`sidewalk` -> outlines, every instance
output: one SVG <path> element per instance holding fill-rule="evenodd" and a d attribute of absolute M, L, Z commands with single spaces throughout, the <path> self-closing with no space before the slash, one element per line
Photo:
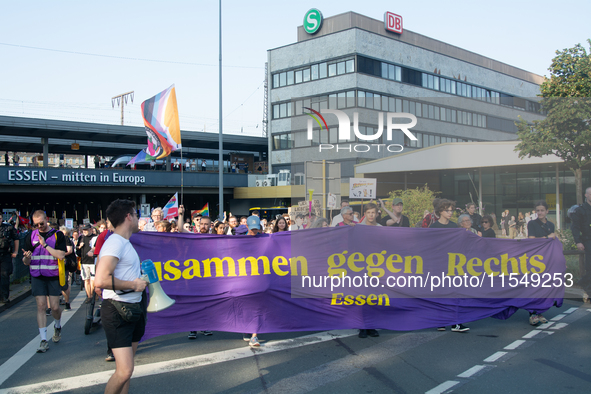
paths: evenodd
<path fill-rule="evenodd" d="M 0 313 L 11 307 L 15 305 L 26 298 L 31 295 L 31 286 L 28 280 L 24 282 L 19 284 L 10 284 L 10 303 L 0 303 Z"/>

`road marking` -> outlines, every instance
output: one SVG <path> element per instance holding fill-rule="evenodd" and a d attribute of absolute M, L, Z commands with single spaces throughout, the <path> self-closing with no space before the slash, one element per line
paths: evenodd
<path fill-rule="evenodd" d="M 520 346 L 521 345 L 527 341 L 523 340 L 517 340 L 512 343 L 508 345 L 503 349 L 506 350 L 513 350 Z"/>
<path fill-rule="evenodd" d="M 574 308 L 571 308 L 563 312 L 563 313 L 568 314 L 569 314 L 577 310 L 579 308 L 575 307 L 572 307 Z"/>
<path fill-rule="evenodd" d="M 425 394 L 440 394 L 448 390 L 461 382 L 457 381 L 447 381 L 426 392 Z"/>
<path fill-rule="evenodd" d="M 551 321 L 550 322 L 543 324 L 537 327 L 538 330 L 541 330 L 546 329 L 555 323 Z"/>
<path fill-rule="evenodd" d="M 26 363 L 30 359 L 36 354 L 36 351 L 41 340 L 40 335 L 38 335 L 3 364 L 0 367 L 0 385 L 2 385 L 6 380 Z M 61 324 L 63 328 L 82 304 L 85 294 L 84 292 L 80 292 L 76 298 L 72 301 L 71 306 L 72 309 L 65 314 L 62 310 Z M 52 322 L 48 327 L 48 340 L 51 342 L 50 333 L 53 332 L 54 322 Z"/>
<path fill-rule="evenodd" d="M 234 360 L 270 353 L 328 341 L 338 338 L 342 338 L 357 335 L 359 330 L 335 330 L 284 340 L 263 344 L 257 350 L 246 347 L 242 347 L 234 349 L 180 359 L 166 361 L 143 365 L 136 365 L 132 378 L 137 378 L 177 371 Z M 52 393 L 73 390 L 92 386 L 105 384 L 113 374 L 113 370 L 106 371 L 22 386 L 0 389 L 0 394 L 25 394 L 33 392 L 40 393 Z M 37 343 L 33 341 L 33 354 L 36 349 Z"/>
<path fill-rule="evenodd" d="M 483 365 L 477 365 L 473 367 L 458 375 L 457 376 L 457 377 L 464 378 L 468 378 L 485 368 L 487 367 Z"/>
<path fill-rule="evenodd" d="M 503 356 L 507 354 L 507 352 L 499 351 L 495 353 L 482 361 L 487 362 L 494 362 L 496 361 Z"/>
<path fill-rule="evenodd" d="M 560 320 L 564 318 L 567 315 L 563 314 L 559 314 L 549 320 L 555 322 Z"/>
<path fill-rule="evenodd" d="M 567 324 L 569 323 L 559 323 L 555 325 L 550 329 L 555 330 L 561 329 L 569 325 Z"/>
<path fill-rule="evenodd" d="M 532 330 L 527 334 L 522 337 L 522 338 L 529 339 L 535 336 L 541 332 L 540 330 Z"/>

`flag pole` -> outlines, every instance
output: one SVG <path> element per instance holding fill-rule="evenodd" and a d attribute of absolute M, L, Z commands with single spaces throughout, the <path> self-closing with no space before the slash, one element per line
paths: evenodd
<path fill-rule="evenodd" d="M 223 193 L 223 150 L 222 105 L 222 0 L 219 0 L 219 152 L 218 159 L 219 181 L 219 208 L 218 217 L 220 221 L 222 221 L 224 208 L 223 202 L 224 198 Z"/>
<path fill-rule="evenodd" d="M 181 171 L 181 193 L 180 204 L 183 205 L 184 181 L 184 166 L 183 162 L 182 145 L 180 151 L 181 161 L 181 165 L 180 163 Z"/>

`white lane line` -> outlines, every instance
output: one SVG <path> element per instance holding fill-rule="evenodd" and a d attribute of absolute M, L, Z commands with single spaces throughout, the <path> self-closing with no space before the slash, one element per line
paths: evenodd
<path fill-rule="evenodd" d="M 569 325 L 567 324 L 569 323 L 558 323 L 551 328 L 553 330 L 558 330 L 563 328 Z"/>
<path fill-rule="evenodd" d="M 567 315 L 563 314 L 559 314 L 549 320 L 555 322 L 560 320 L 564 318 Z"/>
<path fill-rule="evenodd" d="M 255 350 L 248 347 L 244 347 L 207 354 L 143 365 L 135 366 L 132 378 L 137 378 L 193 368 L 205 365 L 209 365 L 285 350 L 356 335 L 359 330 L 334 330 L 300 337 L 292 339 L 277 341 L 261 345 L 261 347 Z M 113 374 L 113 370 L 100 372 L 29 385 L 0 389 L 0 394 L 52 393 L 73 390 L 86 387 L 105 384 Z"/>
<path fill-rule="evenodd" d="M 457 377 L 464 378 L 468 378 L 486 367 L 485 365 L 477 365 L 473 367 L 458 375 L 457 376 Z"/>
<path fill-rule="evenodd" d="M 447 381 L 426 392 L 425 394 L 440 394 L 448 390 L 461 382 L 457 381 Z"/>
<path fill-rule="evenodd" d="M 535 336 L 541 332 L 542 331 L 536 330 L 532 330 L 527 334 L 522 337 L 522 338 L 527 339 L 529 339 Z"/>
<path fill-rule="evenodd" d="M 495 353 L 482 361 L 487 362 L 494 362 L 496 361 L 503 356 L 507 354 L 507 352 L 499 351 Z"/>
<path fill-rule="evenodd" d="M 568 314 L 569 314 L 577 310 L 579 308 L 575 307 L 573 307 L 569 309 L 563 312 L 563 313 Z"/>
<path fill-rule="evenodd" d="M 503 349 L 506 350 L 513 350 L 520 346 L 521 345 L 527 341 L 523 340 L 517 340 L 512 343 L 508 345 Z"/>
<path fill-rule="evenodd" d="M 38 335 L 3 364 L 0 367 L 0 385 L 2 385 L 6 380 L 26 363 L 35 354 L 41 340 L 39 335 Z M 80 292 L 76 298 L 71 302 L 71 310 L 67 312 L 62 311 L 61 324 L 63 328 L 81 305 L 86 295 L 84 292 Z M 54 321 L 48 327 L 48 331 L 47 333 L 50 346 L 54 344 L 50 341 L 53 334 Z"/>
<path fill-rule="evenodd" d="M 537 327 L 538 330 L 542 330 L 546 329 L 555 323 L 551 321 L 550 322 L 543 324 Z"/>

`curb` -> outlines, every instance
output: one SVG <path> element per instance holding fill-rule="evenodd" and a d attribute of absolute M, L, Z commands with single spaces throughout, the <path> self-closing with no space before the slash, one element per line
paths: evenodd
<path fill-rule="evenodd" d="M 1 306 L 0 307 L 0 313 L 1 313 L 10 308 L 14 306 L 31 295 L 33 290 L 29 289 L 15 298 L 11 300 L 10 301 L 10 302 Z"/>

